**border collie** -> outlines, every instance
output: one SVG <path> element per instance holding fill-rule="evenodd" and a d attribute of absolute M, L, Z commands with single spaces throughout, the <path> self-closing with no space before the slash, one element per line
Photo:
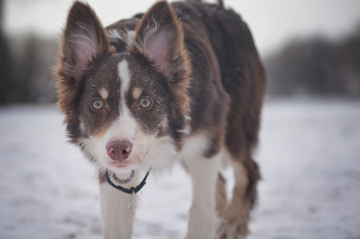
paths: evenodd
<path fill-rule="evenodd" d="M 221 0 L 216 5 L 194 0 L 192 1 L 168 3 L 164 1 L 157 1 L 145 14 L 137 14 L 133 18 L 119 21 L 105 28 L 89 5 L 75 1 L 69 12 L 63 35 L 58 67 L 56 71 L 59 96 L 58 106 L 65 115 L 65 122 L 71 142 L 79 146 L 87 157 L 99 167 L 101 208 L 105 238 L 131 238 L 133 222 L 137 199 L 136 193 L 144 184 L 150 169 L 159 170 L 179 160 L 192 178 L 192 205 L 189 211 L 188 231 L 186 238 L 243 238 L 249 233 L 248 226 L 250 211 L 255 206 L 257 195 L 256 185 L 260 177 L 259 169 L 251 154 L 257 143 L 261 109 L 266 83 L 265 72 L 248 27 L 233 10 L 225 8 Z M 222 162 L 233 167 L 235 180 L 232 198 L 228 200 L 226 196 L 226 182 L 219 172 Z"/>

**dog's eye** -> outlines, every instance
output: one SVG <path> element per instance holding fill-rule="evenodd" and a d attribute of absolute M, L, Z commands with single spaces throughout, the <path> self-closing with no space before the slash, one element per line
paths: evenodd
<path fill-rule="evenodd" d="M 92 104 L 94 108 L 98 110 L 103 108 L 103 104 L 101 100 L 94 100 Z"/>
<path fill-rule="evenodd" d="M 149 98 L 142 98 L 140 101 L 140 107 L 144 108 L 148 108 L 151 104 L 151 102 Z"/>

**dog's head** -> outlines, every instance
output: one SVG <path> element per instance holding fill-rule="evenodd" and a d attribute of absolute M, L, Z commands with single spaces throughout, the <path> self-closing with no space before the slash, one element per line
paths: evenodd
<path fill-rule="evenodd" d="M 110 45 L 109 36 L 92 9 L 86 4 L 75 2 L 70 10 L 64 32 L 61 53 L 57 72 L 59 96 L 58 106 L 66 116 L 65 121 L 71 142 L 79 145 L 88 157 L 102 168 L 120 172 L 126 172 L 133 169 L 160 163 L 174 155 L 181 146 L 184 135 L 189 133 L 189 116 L 190 104 L 187 90 L 189 83 L 190 65 L 184 45 L 183 33 L 181 25 L 169 4 L 164 1 L 156 3 L 141 19 L 134 32 L 128 34 L 128 39 L 123 41 L 119 35 L 118 44 L 122 45 L 117 49 Z"/>

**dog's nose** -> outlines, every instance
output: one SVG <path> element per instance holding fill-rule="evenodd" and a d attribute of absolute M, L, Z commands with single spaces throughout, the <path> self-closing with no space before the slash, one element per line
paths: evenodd
<path fill-rule="evenodd" d="M 132 148 L 132 144 L 130 142 L 126 141 L 114 141 L 109 143 L 108 143 L 106 147 L 108 156 L 112 159 L 114 160 L 121 161 L 126 160 L 131 152 Z"/>

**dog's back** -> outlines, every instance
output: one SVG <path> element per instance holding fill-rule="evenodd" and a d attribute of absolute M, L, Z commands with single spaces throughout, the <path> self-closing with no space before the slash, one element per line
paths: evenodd
<path fill-rule="evenodd" d="M 87 137 L 103 137 L 107 126 L 92 133 L 87 133 L 86 114 L 79 108 L 73 109 L 73 113 L 69 113 L 81 96 L 72 96 L 73 92 L 83 92 L 88 81 L 94 86 L 88 88 L 90 93 L 97 90 L 97 80 L 103 88 L 99 87 L 101 98 L 115 99 L 121 103 L 103 125 L 110 125 L 113 118 L 121 113 L 124 107 L 128 107 L 129 119 L 134 117 L 147 134 L 153 133 L 159 147 L 165 151 L 175 145 L 176 157 L 182 161 L 192 178 L 194 199 L 190 213 L 188 237 L 210 235 L 208 229 L 219 222 L 214 219 L 217 215 L 211 213 L 214 189 L 216 193 L 216 211 L 223 219 L 217 233 L 219 237 L 233 238 L 240 235 L 245 236 L 248 232 L 249 213 L 256 201 L 256 186 L 260 176 L 258 167 L 252 156 L 252 152 L 257 143 L 262 101 L 265 93 L 265 73 L 248 27 L 235 12 L 224 8 L 222 1 L 217 4 L 205 4 L 200 1 L 172 2 L 171 7 L 165 2 L 156 3 L 146 14 L 139 14 L 130 19 L 120 21 L 106 28 L 105 36 L 99 27 L 90 30 L 86 29 L 86 21 L 67 27 L 71 31 L 79 25 L 81 34 L 97 33 L 103 42 L 109 37 L 109 45 L 97 57 L 90 61 L 92 68 L 86 65 L 90 58 L 86 56 L 83 49 L 79 50 L 79 58 L 86 63 L 81 67 L 88 69 L 69 78 L 79 78 L 78 90 L 68 89 L 68 67 L 66 39 L 64 45 L 64 58 L 59 70 L 60 107 L 67 115 L 68 130 L 74 142 L 80 145 L 87 155 L 96 160 Z M 155 95 L 161 92 L 164 96 L 156 95 L 162 103 L 167 100 L 169 105 L 150 103 L 159 108 L 154 120 L 150 119 L 151 110 L 146 115 L 138 113 L 127 103 L 142 99 L 142 94 L 150 89 Z M 117 63 L 119 72 L 114 71 L 113 75 L 119 74 L 121 80 L 127 77 L 129 97 L 123 88 L 119 97 L 116 92 L 106 88 L 96 72 L 100 72 L 100 68 L 104 69 L 102 75 L 112 78 L 111 72 Z M 222 158 L 234 167 L 235 185 L 230 203 L 227 202 L 224 178 L 218 172 L 218 163 Z M 117 161 L 127 161 L 137 151 L 136 147 L 131 151 L 131 145 L 136 146 L 136 133 L 128 133 L 135 136 L 134 142 L 120 141 L 126 145 L 127 154 Z M 106 198 L 103 202 L 103 214 L 105 224 L 111 223 L 110 217 L 104 214 L 112 214 L 114 210 L 107 203 Z M 82 48 L 92 38 L 87 35 L 78 47 Z M 148 79 L 152 87 L 144 90 L 144 79 Z M 169 155 L 171 150 L 164 156 L 158 152 L 150 160 Z M 153 86 L 151 81 L 157 77 L 161 85 Z M 79 36 L 79 32 L 69 33 L 64 37 Z M 136 159 L 146 165 L 146 160 L 137 155 Z M 108 195 L 109 188 L 105 188 L 103 193 Z M 131 75 L 122 73 L 121 71 L 129 71 Z M 69 14 L 68 25 L 72 21 Z M 97 43 L 87 47 L 96 47 Z M 163 144 L 162 138 L 169 144 Z M 169 54 L 166 59 L 163 54 Z M 105 225 L 105 232 L 109 230 Z"/>

